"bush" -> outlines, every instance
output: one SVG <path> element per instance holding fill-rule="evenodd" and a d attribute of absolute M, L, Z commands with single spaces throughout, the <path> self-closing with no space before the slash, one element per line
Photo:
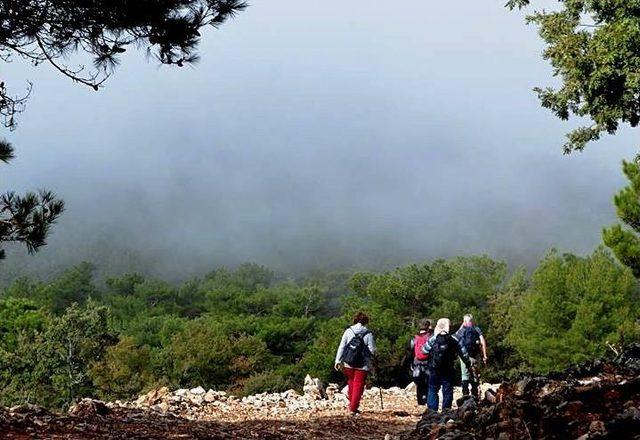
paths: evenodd
<path fill-rule="evenodd" d="M 138 346 L 132 338 L 124 337 L 118 344 L 107 349 L 104 359 L 94 364 L 90 370 L 90 375 L 97 388 L 99 396 L 104 399 L 127 399 L 155 386 L 155 379 L 149 346 Z"/>
<path fill-rule="evenodd" d="M 283 392 L 292 389 L 301 388 L 301 383 L 295 381 L 293 377 L 287 376 L 286 372 L 281 370 L 277 370 L 254 374 L 240 382 L 239 394 L 244 396 L 266 392 L 272 393 L 277 392 Z"/>

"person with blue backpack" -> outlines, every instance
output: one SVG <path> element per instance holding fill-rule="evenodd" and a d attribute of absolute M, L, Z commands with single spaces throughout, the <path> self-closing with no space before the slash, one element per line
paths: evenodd
<path fill-rule="evenodd" d="M 463 322 L 460 328 L 456 333 L 456 338 L 462 342 L 469 355 L 470 361 L 476 373 L 478 371 L 479 361 L 481 358 L 485 367 L 488 361 L 487 352 L 487 346 L 486 341 L 481 330 L 474 322 L 472 314 L 465 314 L 463 318 Z M 471 384 L 471 395 L 478 400 L 479 396 L 479 378 L 477 374 L 471 374 L 471 372 L 462 361 L 461 364 L 461 376 L 462 392 L 464 396 L 469 395 L 469 387 Z"/>
<path fill-rule="evenodd" d="M 364 391 L 366 379 L 373 366 L 373 359 L 376 349 L 374 337 L 370 330 L 366 327 L 369 322 L 368 316 L 362 312 L 357 312 L 353 318 L 353 324 L 344 331 L 336 354 L 335 365 L 335 370 L 342 370 L 347 379 L 348 390 L 349 410 L 352 415 L 359 415 L 359 405 Z"/>
<path fill-rule="evenodd" d="M 442 389 L 442 409 L 450 409 L 453 402 L 453 386 L 455 374 L 455 362 L 458 357 L 467 367 L 471 368 L 470 360 L 464 345 L 454 335 L 450 334 L 450 319 L 441 317 L 438 321 L 434 331 L 434 334 L 422 348 L 422 351 L 428 356 L 430 361 L 429 368 L 429 391 L 427 401 L 427 407 L 433 411 L 438 411 L 439 405 L 439 393 L 441 387 Z"/>

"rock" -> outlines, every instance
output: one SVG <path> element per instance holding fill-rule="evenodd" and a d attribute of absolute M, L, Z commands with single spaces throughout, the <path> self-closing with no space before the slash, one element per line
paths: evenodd
<path fill-rule="evenodd" d="M 487 403 L 491 404 L 495 404 L 497 400 L 496 397 L 496 391 L 493 390 L 493 389 L 489 389 L 485 391 L 484 395 L 484 399 Z"/>
<path fill-rule="evenodd" d="M 326 395 L 329 400 L 333 399 L 335 395 L 339 393 L 339 388 L 337 384 L 329 384 L 325 390 Z"/>
<path fill-rule="evenodd" d="M 68 413 L 73 416 L 87 418 L 94 416 L 105 416 L 111 412 L 111 411 L 104 402 L 87 398 L 81 399 L 81 401 L 70 407 Z"/>
<path fill-rule="evenodd" d="M 307 374 L 304 380 L 304 384 L 303 389 L 304 394 L 311 397 L 315 399 L 321 399 L 326 398 L 326 395 L 324 387 L 321 381 L 317 378 L 311 378 L 311 376 Z"/>
<path fill-rule="evenodd" d="M 161 388 L 154 390 L 149 391 L 146 395 L 141 397 L 144 397 L 143 401 L 147 405 L 152 405 L 156 404 L 170 395 L 170 390 L 166 387 L 161 387 Z M 136 402 L 140 403 L 140 398 Z"/>
<path fill-rule="evenodd" d="M 415 382 L 411 381 L 405 388 L 405 392 L 411 393 L 415 393 L 416 391 L 416 386 Z"/>
<path fill-rule="evenodd" d="M 589 427 L 589 433 L 593 435 L 593 434 L 603 436 L 605 436 L 607 432 L 605 426 L 604 422 L 600 420 L 596 420 L 592 421 Z"/>
<path fill-rule="evenodd" d="M 373 397 L 375 396 L 379 396 L 380 390 L 380 388 L 376 387 L 372 387 L 370 388 L 365 390 L 365 395 Z"/>
<path fill-rule="evenodd" d="M 197 395 L 205 394 L 205 389 L 200 386 L 197 387 L 190 390 L 188 391 L 192 394 Z"/>
<path fill-rule="evenodd" d="M 527 377 L 519 381 L 516 385 L 516 389 L 514 393 L 514 395 L 518 396 L 522 396 L 526 393 L 529 388 L 531 384 L 531 378 Z"/>
<path fill-rule="evenodd" d="M 41 415 L 49 413 L 46 409 L 37 405 L 27 403 L 25 404 L 14 406 L 9 409 L 9 414 L 28 414 Z"/>

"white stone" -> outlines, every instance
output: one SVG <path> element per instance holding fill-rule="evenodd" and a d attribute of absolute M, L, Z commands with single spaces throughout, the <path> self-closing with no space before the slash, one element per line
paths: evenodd
<path fill-rule="evenodd" d="M 405 392 L 409 392 L 412 393 L 416 391 L 416 386 L 415 382 L 411 381 L 405 388 Z"/>
<path fill-rule="evenodd" d="M 190 393 L 197 395 L 205 394 L 205 390 L 201 386 L 197 386 L 199 387 L 193 388 L 190 391 Z"/>

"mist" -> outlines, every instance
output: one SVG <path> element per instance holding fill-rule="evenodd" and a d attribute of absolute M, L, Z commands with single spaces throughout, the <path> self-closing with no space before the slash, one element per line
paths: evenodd
<path fill-rule="evenodd" d="M 16 248 L 0 266 L 3 280 L 24 273 L 46 274 L 85 259 L 110 272 L 142 271 L 171 280 L 204 273 L 215 267 L 253 261 L 286 272 L 348 268 L 380 269 L 408 262 L 457 255 L 485 253 L 515 265 L 534 263 L 551 247 L 583 254 L 600 244 L 600 228 L 616 220 L 611 196 L 624 184 L 619 161 L 634 156 L 637 145 L 629 130 L 591 145 L 584 153 L 562 156 L 563 136 L 580 121 L 561 122 L 540 106 L 532 87 L 554 85 L 551 69 L 541 57 L 542 47 L 534 27 L 525 25 L 522 14 L 507 11 L 501 2 L 404 2 L 401 9 L 390 11 L 389 1 L 309 2 L 277 0 L 256 3 L 219 29 L 203 34 L 200 64 L 182 69 L 161 67 L 141 54 L 128 53 L 104 89 L 97 92 L 73 83 L 44 65 L 36 68 L 16 60 L 1 75 L 17 93 L 31 79 L 35 89 L 16 131 L 3 135 L 16 146 L 18 158 L 3 169 L 5 190 L 52 189 L 66 201 L 67 209 L 52 233 L 46 248 L 29 258 Z"/>

